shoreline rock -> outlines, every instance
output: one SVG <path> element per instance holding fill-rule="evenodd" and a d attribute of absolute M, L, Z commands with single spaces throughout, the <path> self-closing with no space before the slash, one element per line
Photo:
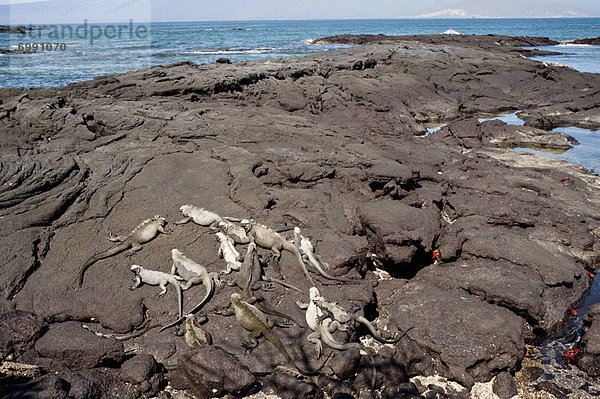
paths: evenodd
<path fill-rule="evenodd" d="M 0 33 L 15 34 L 24 34 L 31 31 L 36 30 L 36 28 L 22 26 L 0 25 Z"/>
<path fill-rule="evenodd" d="M 594 45 L 600 45 L 600 37 L 594 37 L 590 38 L 581 38 L 575 39 L 570 43 L 575 44 Z"/>
<path fill-rule="evenodd" d="M 17 389 L 32 387 L 64 391 L 74 376 L 63 369 L 65 363 L 85 368 L 76 378 L 119 390 L 129 367 L 139 367 L 157 376 L 150 384 L 128 388 L 137 392 L 155 391 L 162 378 L 150 357 L 168 369 L 193 356 L 182 337 L 151 329 L 123 344 L 79 330 L 83 320 L 109 335 L 132 334 L 147 325 L 165 325 L 177 318 L 173 289 L 159 299 L 156 287 L 143 286 L 131 293 L 131 263 L 169 272 L 173 247 L 216 273 L 224 267 L 210 229 L 192 224 L 174 225 L 180 219 L 179 206 L 190 203 L 230 217 L 254 219 L 271 227 L 299 226 L 331 268 L 329 274 L 356 280 L 356 284 L 338 284 L 313 274 L 322 294 L 349 309 L 353 304 L 387 336 L 409 332 L 393 349 L 368 344 L 377 359 L 410 376 L 440 374 L 468 386 L 490 380 L 499 372 L 515 372 L 528 344 L 550 337 L 565 323 L 567 308 L 576 306 L 591 286 L 587 271 L 593 272 L 600 259 L 600 179 L 575 166 L 505 148 L 523 144 L 566 147 L 569 136 L 546 134 L 548 126 L 573 124 L 600 127 L 600 77 L 525 59 L 515 47 L 529 38 L 502 39 L 498 36 L 462 37 L 440 35 L 393 42 L 372 43 L 302 58 L 231 64 L 196 65 L 186 62 L 97 78 L 53 89 L 0 89 L 0 245 L 5 249 L 0 268 L 2 320 L 26 314 L 30 322 L 18 335 L 2 336 L 2 356 L 61 375 L 43 377 Z M 265 375 L 286 361 L 264 338 L 248 356 L 241 345 L 249 335 L 234 319 L 216 315 L 213 308 L 227 306 L 233 288 L 223 287 L 204 308 L 209 318 L 203 326 L 226 357 L 245 373 L 243 391 L 250 389 L 252 376 Z M 82 264 L 90 257 L 113 246 L 104 239 L 110 233 L 125 234 L 155 213 L 167 218 L 173 233 L 156 237 L 128 260 L 119 255 L 98 261 L 87 273 L 84 288 L 73 285 Z M 317 359 L 306 328 L 275 329 L 291 356 L 307 367 L 318 368 L 325 358 Z M 323 371 L 326 389 L 344 392 L 362 387 L 370 374 L 368 358 L 363 356 L 359 373 Z M 276 285 L 272 291 L 259 292 L 265 303 L 301 322 L 305 315 L 294 302 L 308 297 Z M 283 253 L 279 264 L 270 261 L 264 272 L 308 292 L 310 287 L 292 254 Z M 46 342 L 63 329 L 90 345 L 88 361 L 72 359 Z M 324 387 L 278 374 L 261 380 L 276 392 L 293 390 L 296 380 L 300 391 L 319 397 Z M 477 115 L 520 110 L 526 127 L 476 121 Z M 206 292 L 201 285 L 185 292 L 184 310 L 201 300 Z M 449 125 L 427 136 L 425 124 L 443 121 Z M 415 386 L 381 386 L 390 392 L 417 392 Z M 112 350 L 107 360 L 93 350 L 110 341 Z M 127 351 L 146 358 L 122 366 Z M 344 332 L 335 333 L 340 342 L 351 338 Z M 258 250 L 261 257 L 269 259 L 269 250 Z"/>

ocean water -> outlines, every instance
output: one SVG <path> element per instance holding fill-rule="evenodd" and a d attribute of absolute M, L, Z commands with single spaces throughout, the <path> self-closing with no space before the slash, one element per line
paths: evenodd
<path fill-rule="evenodd" d="M 123 24 L 91 24 L 49 25 L 24 35 L 0 34 L 0 49 L 14 49 L 37 46 L 38 50 L 35 54 L 0 55 L 0 88 L 13 87 L 26 88 L 63 86 L 73 82 L 91 79 L 95 76 L 124 72 L 152 66 L 184 61 L 199 63 L 212 63 L 222 57 L 238 62 L 302 56 L 343 47 L 339 45 L 315 45 L 310 43 L 311 39 L 340 34 L 385 34 L 389 35 L 454 33 L 471 34 L 502 34 L 516 36 L 541 36 L 563 41 L 579 38 L 600 36 L 600 18 L 554 18 L 550 19 L 423 19 L 355 20 L 279 21 L 192 22 L 140 24 L 133 21 Z M 562 154 L 543 153 L 528 149 L 523 150 L 583 164 L 586 168 L 600 171 L 600 132 L 571 128 L 560 129 L 574 136 L 582 143 Z M 563 54 L 535 58 L 547 62 L 558 62 L 583 72 L 600 73 L 600 46 L 563 45 L 542 47 Z"/>
<path fill-rule="evenodd" d="M 566 19 L 549 19 L 406 19 L 384 20 L 276 21 L 202 22 L 138 24 L 133 21 L 123 24 L 91 24 L 49 25 L 25 35 L 0 34 L 0 49 L 16 49 L 37 46 L 36 54 L 0 55 L 0 88 L 9 87 L 29 88 L 62 86 L 72 82 L 91 79 L 95 76 L 123 72 L 181 61 L 191 61 L 197 63 L 211 63 L 223 56 L 235 62 L 300 56 L 342 47 L 334 45 L 310 45 L 310 39 L 345 33 L 356 34 L 362 33 L 395 35 L 412 34 L 433 34 L 453 31 L 465 34 L 502 34 L 520 36 L 543 36 L 562 41 L 582 37 L 600 37 L 600 18 Z M 566 55 L 558 57 L 545 57 L 544 61 L 556 61 L 590 72 L 600 73 L 600 53 L 597 46 L 556 46 Z"/>

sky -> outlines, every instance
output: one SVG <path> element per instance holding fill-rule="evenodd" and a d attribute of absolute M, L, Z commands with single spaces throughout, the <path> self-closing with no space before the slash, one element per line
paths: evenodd
<path fill-rule="evenodd" d="M 233 20 L 306 19 L 396 18 L 431 13 L 450 8 L 467 7 L 478 4 L 477 0 L 421 0 L 417 1 L 399 0 L 310 0 L 301 1 L 273 0 L 129 0 L 44 0 L 40 1 L 24 0 L 0 0 L 0 24 L 23 24 L 78 23 L 86 20 L 90 22 L 126 22 L 130 20 L 137 22 L 158 21 L 208 21 Z M 502 0 L 495 2 L 512 9 L 513 15 L 515 9 L 528 8 L 543 9 L 545 5 L 552 5 L 554 9 L 569 8 L 589 16 L 600 16 L 600 0 Z"/>

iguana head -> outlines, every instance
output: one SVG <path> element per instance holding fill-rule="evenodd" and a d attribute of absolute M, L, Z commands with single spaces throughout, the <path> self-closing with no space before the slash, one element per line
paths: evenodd
<path fill-rule="evenodd" d="M 223 233 L 219 231 L 220 232 L 216 232 L 215 235 L 218 239 L 222 240 L 226 239 L 226 235 Z"/>
<path fill-rule="evenodd" d="M 174 248 L 171 252 L 172 252 L 172 256 L 181 256 L 182 254 L 178 249 Z"/>
<path fill-rule="evenodd" d="M 188 216 L 190 212 L 193 207 L 190 205 L 184 205 L 180 207 L 180 211 L 184 216 Z"/>
<path fill-rule="evenodd" d="M 135 272 L 137 273 L 142 267 L 139 265 L 134 265 L 136 264 L 132 265 L 130 269 Z"/>
<path fill-rule="evenodd" d="M 153 220 L 159 222 L 163 227 L 166 223 L 166 218 L 163 217 L 159 215 L 154 215 Z"/>
<path fill-rule="evenodd" d="M 254 225 L 254 220 L 252 219 L 243 219 L 240 221 L 240 225 L 244 228 L 246 232 L 249 232 L 252 227 L 253 223 Z"/>
<path fill-rule="evenodd" d="M 239 293 L 232 293 L 231 298 L 231 303 L 240 301 L 242 297 L 241 296 Z"/>
<path fill-rule="evenodd" d="M 312 299 L 316 298 L 320 296 L 320 292 L 319 292 L 318 288 L 314 287 L 311 287 L 309 290 L 309 295 L 310 299 Z"/>

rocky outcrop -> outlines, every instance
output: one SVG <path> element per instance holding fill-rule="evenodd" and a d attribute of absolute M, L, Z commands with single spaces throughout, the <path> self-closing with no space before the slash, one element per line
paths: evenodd
<path fill-rule="evenodd" d="M 266 303 L 299 322 L 291 328 L 275 330 L 292 357 L 306 368 L 317 368 L 328 358 L 317 383 L 273 371 L 287 361 L 264 340 L 248 355 L 242 346 L 249 334 L 232 319 L 214 314 L 213 308 L 228 306 L 233 287 L 219 289 L 204 309 L 209 317 L 203 326 L 212 336 L 215 347 L 191 351 L 181 337 L 151 328 L 171 322 L 178 316 L 172 288 L 161 299 L 155 286 L 130 291 L 132 262 L 154 270 L 169 271 L 173 247 L 216 273 L 225 267 L 210 229 L 193 224 L 176 225 L 181 204 L 201 205 L 223 216 L 254 219 L 270 227 L 301 226 L 334 275 L 354 280 L 354 284 L 339 284 L 311 272 L 322 294 L 348 308 L 354 305 L 388 337 L 408 332 L 398 344 L 385 349 L 367 342 L 379 367 L 378 385 L 387 397 L 420 395 L 408 376 L 439 374 L 468 386 L 516 369 L 525 355 L 524 345 L 547 338 L 563 325 L 567 309 L 580 301 L 591 284 L 587 273 L 599 263 L 600 181 L 580 167 L 511 150 L 512 146 L 567 148 L 570 137 L 546 132 L 552 127 L 568 125 L 598 127 L 600 77 L 524 59 L 515 47 L 539 40 L 493 36 L 448 37 L 444 35 L 389 40 L 307 57 L 256 63 L 196 65 L 186 62 L 114 75 L 46 90 L 0 89 L 0 245 L 4 248 L 0 260 L 1 357 L 39 366 L 47 376 L 12 384 L 11 396 L 32 388 L 56 397 L 69 395 L 76 377 L 84 386 L 130 395 L 153 395 L 164 387 L 162 366 L 174 371 L 165 376 L 169 383 L 199 396 L 247 393 L 261 387 L 283 395 L 296 390 L 312 397 L 354 395 L 369 387 L 369 357 L 346 353 L 317 359 L 296 300 L 307 300 L 306 295 L 275 285 L 273 290 L 258 293 Z M 83 288 L 74 283 L 84 261 L 114 245 L 104 239 L 111 234 L 126 234 L 154 213 L 166 217 L 173 233 L 155 238 L 127 260 L 120 255 L 98 261 L 88 270 Z M 287 281 L 306 293 L 310 287 L 292 254 L 284 251 L 278 263 L 261 247 L 266 276 Z M 526 127 L 476 120 L 480 114 L 521 110 Z M 185 291 L 184 309 L 189 309 L 204 297 L 204 286 Z M 448 123 L 436 133 L 425 135 L 429 123 Z M 336 332 L 338 341 L 353 339 L 351 334 Z"/>
<path fill-rule="evenodd" d="M 600 376 L 600 304 L 595 304 L 589 308 L 587 313 L 585 316 L 583 330 L 579 347 L 583 352 L 581 356 L 576 357 L 578 367 L 583 370 L 591 376 L 596 377 Z"/>
<path fill-rule="evenodd" d="M 600 37 L 594 37 L 590 38 L 582 38 L 574 39 L 574 40 L 570 42 L 574 44 L 595 45 L 600 45 Z"/>
<path fill-rule="evenodd" d="M 21 26 L 0 25 L 0 33 L 17 34 L 24 34 L 28 32 L 36 29 L 37 28 L 22 26 Z"/>

